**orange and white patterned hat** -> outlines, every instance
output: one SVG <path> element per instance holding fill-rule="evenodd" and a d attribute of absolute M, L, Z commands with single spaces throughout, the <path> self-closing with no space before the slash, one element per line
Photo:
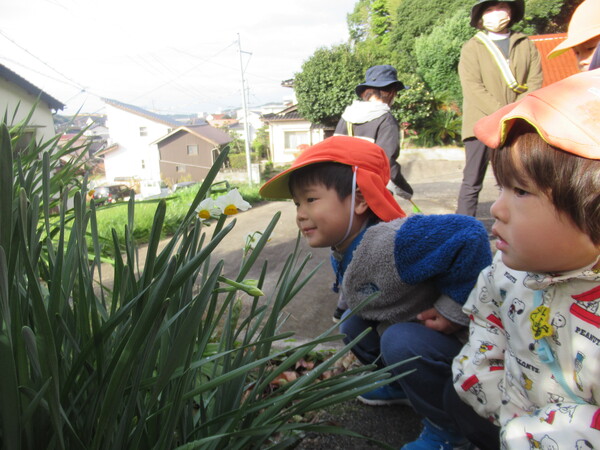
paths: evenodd
<path fill-rule="evenodd" d="M 292 198 L 289 185 L 290 174 L 296 170 L 311 164 L 326 162 L 335 162 L 351 166 L 356 173 L 356 183 L 371 210 L 383 221 L 389 221 L 407 216 L 386 187 L 390 178 L 390 168 L 388 158 L 383 149 L 370 141 L 358 137 L 340 136 L 333 136 L 304 150 L 293 163 L 291 167 L 270 179 L 260 188 L 260 195 L 266 198 Z"/>
<path fill-rule="evenodd" d="M 498 148 L 503 145 L 514 123 L 518 120 L 523 120 L 531 124 L 547 143 L 563 150 L 590 159 L 600 159 L 600 68 L 574 75 L 530 93 L 518 101 L 501 108 L 494 113 L 479 120 L 476 124 L 474 130 L 476 137 L 490 148 Z"/>

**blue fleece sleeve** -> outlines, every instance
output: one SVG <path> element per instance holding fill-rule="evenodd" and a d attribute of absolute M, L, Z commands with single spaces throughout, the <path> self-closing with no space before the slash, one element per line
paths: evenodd
<path fill-rule="evenodd" d="M 442 293 L 447 295 L 460 305 L 464 304 L 476 281 L 480 272 L 491 263 L 492 257 L 487 232 L 481 223 L 473 217 L 454 214 L 449 215 L 416 215 L 409 218 L 396 234 L 394 255 L 397 270 L 401 279 L 409 285 L 431 280 Z"/>

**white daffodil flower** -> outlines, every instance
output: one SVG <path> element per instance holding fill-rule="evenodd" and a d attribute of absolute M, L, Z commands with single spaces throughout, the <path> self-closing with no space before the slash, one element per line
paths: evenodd
<path fill-rule="evenodd" d="M 226 194 L 225 194 L 217 198 L 215 201 L 216 206 L 226 215 L 228 216 L 236 214 L 240 211 L 245 211 L 251 207 L 251 205 L 243 199 L 241 195 L 237 189 L 233 189 Z"/>
<path fill-rule="evenodd" d="M 222 212 L 218 205 L 216 205 L 215 200 L 209 197 L 200 202 L 199 206 L 196 209 L 197 216 L 202 220 L 206 220 L 214 216 L 218 216 L 222 214 Z"/>

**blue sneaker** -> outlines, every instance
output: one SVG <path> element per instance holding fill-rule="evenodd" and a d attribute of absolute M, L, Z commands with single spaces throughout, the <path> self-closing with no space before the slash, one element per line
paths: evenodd
<path fill-rule="evenodd" d="M 423 420 L 424 427 L 422 432 L 416 440 L 403 446 L 400 450 L 468 450 L 473 448 L 469 442 L 460 434 L 440 428 L 428 420 Z"/>
<path fill-rule="evenodd" d="M 406 395 L 402 389 L 388 384 L 362 394 L 357 397 L 358 400 L 365 404 L 372 406 L 379 406 L 403 404 L 404 405 L 411 405 Z"/>

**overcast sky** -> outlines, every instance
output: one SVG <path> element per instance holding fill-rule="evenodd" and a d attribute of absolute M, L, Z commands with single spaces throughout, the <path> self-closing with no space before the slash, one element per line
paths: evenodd
<path fill-rule="evenodd" d="M 292 78 L 317 48 L 344 43 L 348 36 L 346 18 L 358 0 L 171 0 L 158 2 L 153 0 L 0 0 L 0 62 L 68 106 L 62 114 L 74 114 L 80 107 L 83 112 L 102 112 L 101 96 L 164 113 L 217 112 L 224 109 L 241 107 L 241 65 L 245 68 L 250 107 L 291 98 L 291 89 L 280 87 L 281 81 Z M 240 63 L 238 37 L 241 43 L 243 64 Z"/>

